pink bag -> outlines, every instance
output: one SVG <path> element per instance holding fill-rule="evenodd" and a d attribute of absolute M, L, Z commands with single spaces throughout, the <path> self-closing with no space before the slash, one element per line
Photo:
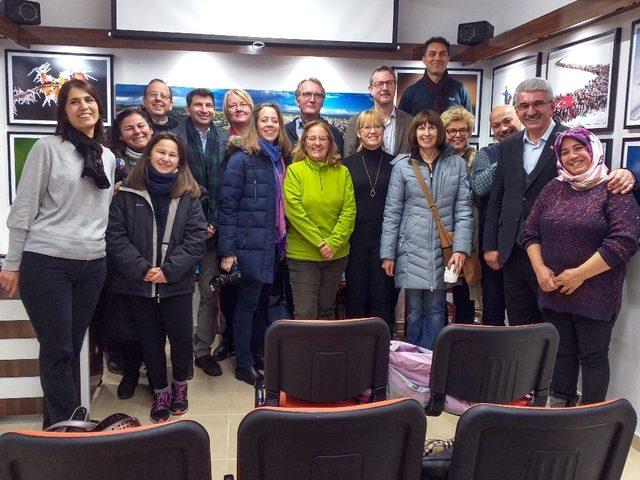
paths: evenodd
<path fill-rule="evenodd" d="M 432 351 L 405 342 L 391 341 L 389 358 L 388 393 L 389 398 L 409 397 L 419 401 L 425 408 L 429 400 L 430 396 L 429 384 L 432 358 Z M 460 415 L 474 404 L 447 395 L 445 399 L 445 412 Z"/>

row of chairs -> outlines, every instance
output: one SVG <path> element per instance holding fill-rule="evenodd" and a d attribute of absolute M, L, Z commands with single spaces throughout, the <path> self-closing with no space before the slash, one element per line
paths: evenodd
<path fill-rule="evenodd" d="M 531 405 L 546 404 L 557 345 L 557 333 L 552 326 L 504 327 L 451 326 L 443 330 L 435 345 L 430 379 L 431 398 L 425 411 L 417 401 L 407 399 L 385 400 L 389 352 L 388 326 L 378 319 L 337 322 L 281 321 L 269 327 L 265 344 L 265 385 L 256 389 L 257 408 L 247 415 L 238 429 L 238 480 L 297 479 L 498 479 L 620 479 L 636 422 L 635 412 L 626 399 L 575 409 L 524 408 L 481 404 L 466 411 L 458 422 L 454 449 L 421 459 L 426 427 L 425 414 L 440 415 L 447 394 L 473 402 L 512 403 L 531 393 Z M 71 476 L 89 480 L 137 478 L 211 479 L 209 440 L 206 431 L 196 422 L 182 421 L 165 425 L 133 429 L 121 434 L 57 434 L 38 432 L 9 433 L 0 437 L 0 479 L 67 478 Z M 370 387 L 372 403 L 354 406 L 351 399 Z"/>

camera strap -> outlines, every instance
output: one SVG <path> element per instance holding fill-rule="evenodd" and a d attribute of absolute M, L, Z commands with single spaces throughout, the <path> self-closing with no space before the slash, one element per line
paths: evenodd
<path fill-rule="evenodd" d="M 176 214 L 177 208 L 180 198 L 172 198 L 170 202 L 161 246 L 161 260 L 160 264 L 163 264 L 167 253 L 171 235 L 172 229 Z"/>

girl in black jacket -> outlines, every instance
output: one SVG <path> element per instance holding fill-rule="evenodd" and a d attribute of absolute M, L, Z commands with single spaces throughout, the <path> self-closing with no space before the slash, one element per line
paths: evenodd
<path fill-rule="evenodd" d="M 169 132 L 163 132 L 153 137 L 127 179 L 127 184 L 112 201 L 107 236 L 107 249 L 117 269 L 113 283 L 113 291 L 125 295 L 129 310 L 136 312 L 135 319 L 140 335 L 148 376 L 154 387 L 154 400 L 150 416 L 154 423 L 167 421 L 171 414 L 180 415 L 188 411 L 187 378 L 192 357 L 192 296 L 194 289 L 194 267 L 203 255 L 207 226 L 200 202 L 200 188 L 188 168 L 186 148 L 179 137 Z M 173 380 L 170 389 L 168 385 L 164 346 L 166 336 L 170 340 Z"/>

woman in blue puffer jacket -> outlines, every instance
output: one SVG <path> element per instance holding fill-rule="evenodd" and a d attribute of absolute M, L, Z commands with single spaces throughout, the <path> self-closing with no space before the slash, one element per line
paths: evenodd
<path fill-rule="evenodd" d="M 400 155 L 393 160 L 393 168 L 385 206 L 380 251 L 383 269 L 390 276 L 394 276 L 396 288 L 406 288 L 406 298 L 408 323 L 407 338 L 410 343 L 431 349 L 439 332 L 444 326 L 447 285 L 444 281 L 444 263 L 437 226 L 412 165 L 415 161 L 436 204 L 446 230 L 454 232 L 453 253 L 448 266 L 461 273 L 466 256 L 471 252 L 474 222 L 473 218 L 470 187 L 465 160 L 454 154 L 453 149 L 445 144 L 445 130 L 439 115 L 429 110 L 423 110 L 415 116 L 409 131 L 409 141 L 412 147 L 412 155 Z"/>

